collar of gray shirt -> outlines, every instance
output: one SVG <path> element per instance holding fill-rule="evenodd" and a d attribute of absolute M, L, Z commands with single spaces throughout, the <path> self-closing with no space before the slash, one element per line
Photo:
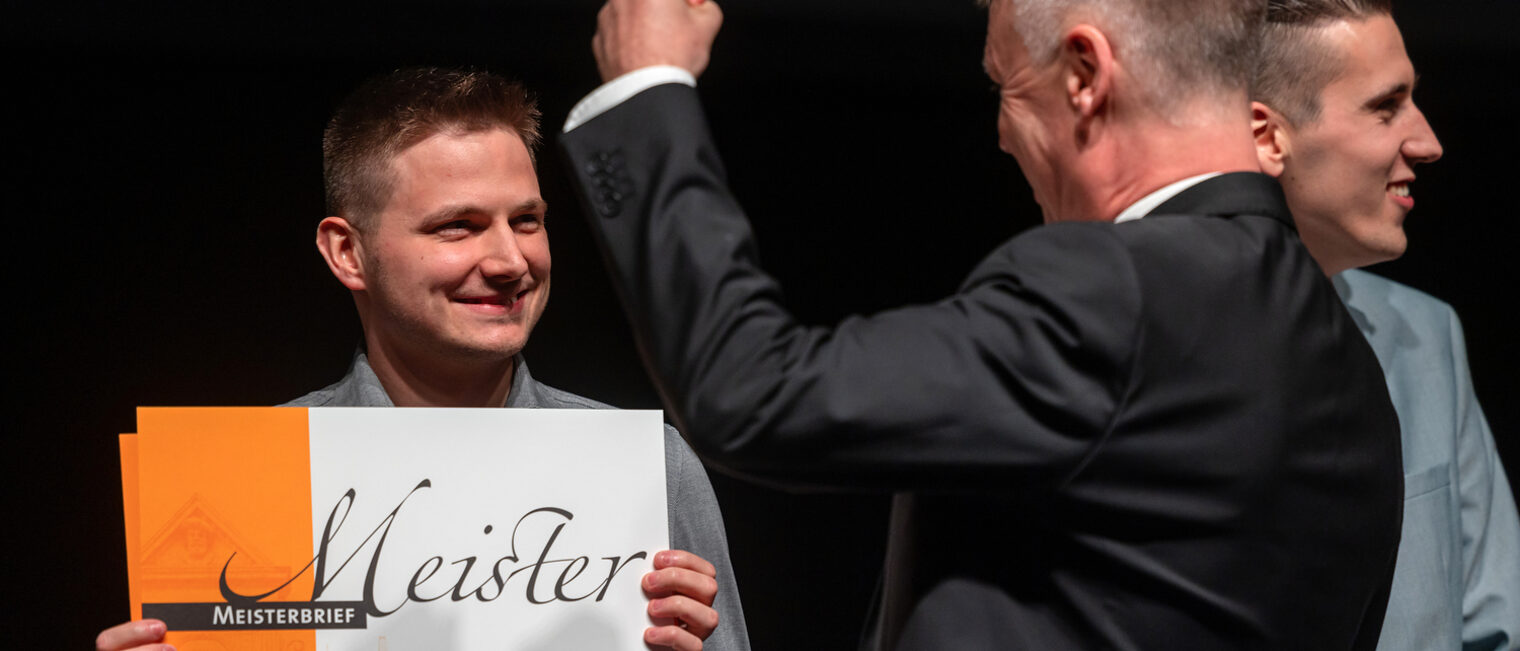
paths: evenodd
<path fill-rule="evenodd" d="M 348 373 L 340 380 L 332 385 L 291 402 L 289 406 L 326 406 L 389 407 L 394 405 L 367 359 L 366 354 L 362 347 L 355 351 Z M 557 400 L 548 394 L 554 391 L 537 382 L 532 376 L 523 357 L 519 354 L 513 359 L 513 377 L 509 394 L 503 406 L 517 408 L 562 407 L 564 400 Z"/>

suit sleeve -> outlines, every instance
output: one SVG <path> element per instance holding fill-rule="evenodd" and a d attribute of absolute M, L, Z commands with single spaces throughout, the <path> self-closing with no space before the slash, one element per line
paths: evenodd
<path fill-rule="evenodd" d="M 694 89 L 666 84 L 644 92 L 566 134 L 561 143 L 646 362 L 663 397 L 695 450 L 713 465 L 733 473 L 786 486 L 878 490 L 924 489 L 979 490 L 1048 485 L 1072 472 L 1107 432 L 1127 389 L 1139 327 L 1140 298 L 1126 251 L 1107 228 L 1042 228 L 995 251 L 970 277 L 960 293 L 938 303 L 849 318 L 831 328 L 802 326 L 783 308 L 777 283 L 761 269 L 749 222 L 731 193 Z"/>
<path fill-rule="evenodd" d="M 1457 453 L 1464 590 L 1462 602 L 1464 650 L 1507 651 L 1520 649 L 1520 520 L 1509 484 L 1497 453 L 1493 437 L 1473 390 L 1461 326 L 1455 314 L 1450 313 L 1454 375 L 1457 380 Z"/>

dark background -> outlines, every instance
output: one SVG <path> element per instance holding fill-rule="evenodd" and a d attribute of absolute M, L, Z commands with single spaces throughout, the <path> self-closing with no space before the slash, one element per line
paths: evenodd
<path fill-rule="evenodd" d="M 319 139 L 326 117 L 342 95 L 364 77 L 412 64 L 474 65 L 518 78 L 539 91 L 549 133 L 597 79 L 589 44 L 598 3 L 588 0 L 443 0 L 389 4 L 244 3 L 190 8 L 80 1 L 7 9 L 0 36 L 6 62 L 2 105 L 9 321 L 22 326 L 7 347 L 9 422 L 4 597 L 10 637 L 56 648 L 87 648 L 97 631 L 128 616 L 115 433 L 133 431 L 136 405 L 257 405 L 279 403 L 338 379 L 360 334 L 349 296 L 331 277 L 312 246 L 315 223 L 323 216 Z M 943 296 L 995 244 L 1038 222 L 1038 211 L 1013 161 L 995 149 L 993 98 L 980 68 L 985 19 L 969 0 L 729 0 L 725 27 L 701 88 L 736 191 L 754 218 L 763 253 L 801 318 L 815 323 Z M 1424 77 L 1417 98 L 1446 147 L 1446 160 L 1419 170 L 1409 255 L 1374 270 L 1448 300 L 1464 318 L 1476 387 L 1509 466 L 1520 466 L 1520 408 L 1513 399 L 1520 357 L 1506 320 L 1514 290 L 1514 165 L 1518 3 L 1499 0 L 1432 1 L 1397 5 L 1411 55 Z M 789 495 L 715 476 L 755 648 L 853 648 L 876 579 L 885 531 L 886 497 Z M 625 407 L 658 407 L 551 143 L 541 157 L 541 183 L 550 208 L 556 284 L 553 301 L 527 352 L 535 374 L 548 383 Z"/>

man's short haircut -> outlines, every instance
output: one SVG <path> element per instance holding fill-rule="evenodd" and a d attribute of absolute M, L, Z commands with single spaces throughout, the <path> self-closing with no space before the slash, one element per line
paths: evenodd
<path fill-rule="evenodd" d="M 1338 20 L 1359 20 L 1392 13 L 1391 0 L 1269 0 L 1266 23 L 1263 27 L 1261 56 L 1256 63 L 1251 97 L 1279 111 L 1292 125 L 1299 126 L 1313 123 L 1318 119 L 1322 108 L 1320 98 L 1323 89 L 1341 73 L 1343 61 L 1338 53 L 1332 51 L 1323 38 L 1322 28 Z"/>
<path fill-rule="evenodd" d="M 325 129 L 323 139 L 323 165 L 328 215 L 342 216 L 362 230 L 385 206 L 393 192 L 392 158 L 412 145 L 438 133 L 467 133 L 499 128 L 511 130 L 522 139 L 532 157 L 539 142 L 539 113 L 534 100 L 523 86 L 488 72 L 425 67 L 403 69 L 366 81 L 342 102 Z"/>
<path fill-rule="evenodd" d="M 1257 60 L 1260 27 L 1266 11 L 1267 0 L 1014 0 L 1013 24 L 1036 65 L 1047 65 L 1056 59 L 1065 29 L 1083 22 L 1094 25 L 1109 35 L 1116 54 L 1142 85 L 1142 95 L 1155 109 L 1172 115 L 1182 102 L 1196 97 L 1246 92 Z"/>

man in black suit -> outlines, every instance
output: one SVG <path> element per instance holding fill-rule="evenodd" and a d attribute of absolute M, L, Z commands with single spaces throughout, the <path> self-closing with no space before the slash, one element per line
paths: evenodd
<path fill-rule="evenodd" d="M 1018 160 L 1049 223 L 995 249 L 952 297 L 817 328 L 802 327 L 780 306 L 777 283 L 761 270 L 745 214 L 730 194 L 693 87 L 722 18 L 711 1 L 611 0 L 602 13 L 594 46 L 605 83 L 572 112 L 562 140 L 650 368 L 694 448 L 719 469 L 783 485 L 896 492 L 884 592 L 871 643 L 884 649 L 1372 649 L 1379 631 L 1398 539 L 1401 493 L 1397 423 L 1375 358 L 1297 235 L 1277 183 L 1257 172 L 1246 92 L 1265 0 L 993 0 L 984 65 L 1000 89 L 999 144 Z"/>

